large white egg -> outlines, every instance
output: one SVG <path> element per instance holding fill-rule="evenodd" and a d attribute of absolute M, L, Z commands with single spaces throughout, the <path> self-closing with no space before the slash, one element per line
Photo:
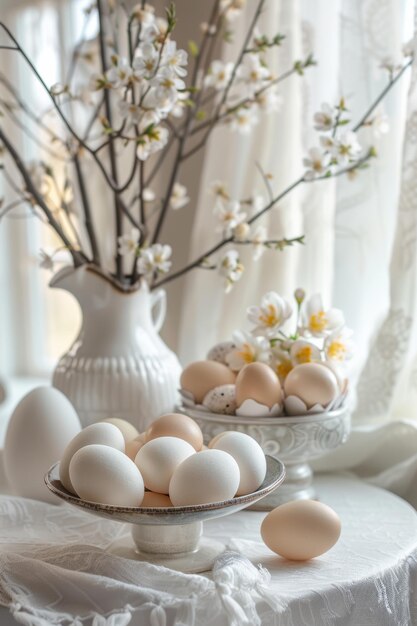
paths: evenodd
<path fill-rule="evenodd" d="M 234 497 L 239 486 L 240 480 L 240 473 L 238 464 L 232 456 L 224 451 L 211 449 L 200 452 L 188 458 L 179 465 L 172 477 L 169 488 L 169 496 L 174 506 L 181 506 L 205 504 L 215 502 L 221 502 Z"/>
<path fill-rule="evenodd" d="M 261 447 L 255 439 L 244 433 L 234 431 L 224 432 L 223 434 L 211 447 L 213 449 L 222 450 L 230 454 L 238 464 L 240 472 L 240 483 L 236 495 L 243 495 L 251 493 L 257 490 L 264 481 L 266 474 L 266 460 L 265 455 Z"/>
<path fill-rule="evenodd" d="M 173 474 L 177 467 L 186 459 L 192 455 L 196 454 L 194 447 L 183 439 L 168 436 L 154 439 L 142 446 L 136 455 L 135 462 L 143 477 L 146 488 L 151 491 L 164 494 L 168 494 L 170 481 Z"/>
<path fill-rule="evenodd" d="M 80 421 L 73 406 L 63 393 L 52 387 L 38 387 L 30 392 L 18 403 L 10 419 L 6 434 L 4 450 L 4 459 L 6 475 L 14 493 L 21 496 L 57 503 L 57 498 L 49 491 L 44 483 L 44 475 L 55 462 L 59 461 L 66 447 L 71 440 L 81 429 Z"/>
<path fill-rule="evenodd" d="M 66 448 L 62 456 L 59 468 L 60 481 L 67 490 L 73 493 L 77 493 L 72 485 L 69 472 L 69 468 L 71 460 L 75 453 L 80 449 L 85 446 L 93 444 L 98 444 L 105 445 L 123 452 L 125 451 L 125 443 L 123 435 L 117 427 L 109 423 L 96 423 L 88 426 L 72 439 Z"/>
<path fill-rule="evenodd" d="M 81 499 L 98 503 L 126 507 L 140 506 L 144 495 L 144 484 L 140 472 L 135 463 L 119 450 L 106 445 L 92 444 L 81 448 L 72 457 L 69 468 L 71 482 L 77 494 Z"/>

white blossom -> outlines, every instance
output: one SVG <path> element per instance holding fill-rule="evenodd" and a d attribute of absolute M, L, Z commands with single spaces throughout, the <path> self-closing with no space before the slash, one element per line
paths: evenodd
<path fill-rule="evenodd" d="M 170 205 L 172 209 L 176 210 L 181 208 L 187 204 L 190 199 L 187 193 L 187 188 L 183 185 L 178 182 L 176 182 L 173 187 L 170 199 Z"/>
<path fill-rule="evenodd" d="M 143 7 L 141 3 L 134 6 L 131 13 L 132 17 L 138 21 L 144 26 L 149 26 L 153 24 L 155 19 L 155 15 L 154 14 L 155 10 L 153 6 L 146 3 Z"/>
<path fill-rule="evenodd" d="M 269 341 L 263 337 L 258 336 L 254 336 L 247 332 L 243 331 L 237 331 L 233 333 L 232 339 L 235 348 L 226 355 L 225 359 L 230 368 L 235 371 L 240 371 L 245 365 L 256 362 L 268 363 L 270 359 L 270 348 Z"/>
<path fill-rule="evenodd" d="M 263 195 L 254 193 L 252 196 L 251 201 L 251 211 L 252 215 L 254 215 L 258 213 L 265 205 L 265 199 Z"/>
<path fill-rule="evenodd" d="M 326 339 L 324 343 L 324 349 L 326 357 L 329 361 L 343 362 L 352 357 L 354 350 L 354 345 L 351 338 L 353 334 L 351 330 L 344 326 L 330 334 Z"/>
<path fill-rule="evenodd" d="M 314 129 L 321 131 L 327 131 L 332 130 L 336 122 L 337 113 L 336 110 L 327 103 L 323 103 L 321 106 L 321 111 L 317 112 L 313 115 L 314 125 Z"/>
<path fill-rule="evenodd" d="M 333 146 L 330 151 L 331 155 L 337 160 L 339 164 L 345 164 L 356 158 L 362 149 L 360 145 L 355 132 L 352 131 L 348 131 L 344 133 L 335 141 Z"/>
<path fill-rule="evenodd" d="M 151 274 L 155 271 L 159 273 L 167 273 L 171 267 L 171 263 L 170 259 L 172 252 L 171 246 L 157 243 L 148 248 L 141 249 L 138 260 L 138 271 L 140 274 L 147 275 Z"/>
<path fill-rule="evenodd" d="M 390 128 L 389 120 L 388 115 L 384 114 L 382 110 L 377 110 L 371 122 L 371 126 L 374 137 L 378 139 L 383 135 L 389 132 Z"/>
<path fill-rule="evenodd" d="M 244 82 L 248 89 L 250 94 L 254 94 L 265 85 L 265 82 L 271 78 L 269 69 L 262 64 L 258 54 L 247 54 L 244 58 L 243 63 L 238 68 L 237 75 L 242 82 Z"/>
<path fill-rule="evenodd" d="M 306 180 L 311 180 L 318 176 L 325 174 L 329 166 L 330 162 L 330 157 L 328 153 L 324 152 L 319 148 L 313 146 L 308 152 L 308 157 L 303 159 L 303 163 L 307 168 L 304 176 Z"/>
<path fill-rule="evenodd" d="M 332 308 L 326 311 L 324 308 L 320 294 L 315 294 L 306 301 L 303 308 L 303 323 L 302 330 L 303 334 L 318 337 L 324 337 L 341 328 L 344 324 L 344 317 L 342 311 L 336 308 Z"/>
<path fill-rule="evenodd" d="M 245 212 L 241 211 L 241 206 L 239 201 L 223 201 L 218 198 L 215 204 L 214 213 L 219 221 L 219 231 L 224 233 L 226 237 L 229 236 L 237 225 L 245 220 L 246 216 Z"/>
<path fill-rule="evenodd" d="M 154 191 L 149 187 L 145 187 L 143 190 L 143 192 L 142 197 L 144 202 L 152 202 L 155 200 L 156 196 Z"/>
<path fill-rule="evenodd" d="M 241 15 L 242 10 L 245 6 L 247 0 L 220 0 L 220 9 L 222 13 L 228 22 L 232 22 Z"/>
<path fill-rule="evenodd" d="M 149 79 L 153 77 L 156 71 L 158 66 L 159 55 L 153 44 L 148 43 L 143 43 L 137 50 L 136 55 L 132 64 L 134 77 L 141 78 L 143 77 Z"/>
<path fill-rule="evenodd" d="M 239 253 L 235 250 L 231 250 L 226 252 L 220 262 L 219 267 L 219 272 L 221 276 L 225 278 L 225 290 L 227 294 L 230 291 L 235 283 L 239 281 L 241 277 L 244 270 L 244 267 L 239 258 Z"/>
<path fill-rule="evenodd" d="M 224 89 L 227 85 L 230 79 L 234 65 L 232 62 L 224 63 L 219 60 L 213 60 L 210 65 L 208 72 L 204 79 L 204 85 L 207 87 L 213 87 L 216 89 Z"/>
<path fill-rule="evenodd" d="M 181 77 L 186 76 L 187 72 L 185 68 L 188 62 L 188 56 L 186 51 L 181 49 L 177 49 L 176 41 L 168 40 L 165 45 L 162 57 L 162 64 L 166 66 L 175 74 Z"/>
<path fill-rule="evenodd" d="M 132 69 L 127 59 L 123 57 L 115 57 L 113 66 L 107 71 L 106 76 L 108 82 L 115 88 L 126 86 L 130 83 L 133 73 Z"/>
<path fill-rule="evenodd" d="M 118 237 L 118 251 L 121 256 L 125 256 L 137 253 L 140 237 L 140 231 L 136 228 L 132 228 L 130 233 Z"/>
<path fill-rule="evenodd" d="M 216 180 L 217 181 L 213 181 L 210 185 L 210 190 L 213 195 L 224 200 L 229 200 L 230 198 L 226 183 L 222 181 Z"/>
<path fill-rule="evenodd" d="M 315 362 L 321 362 L 321 353 L 319 348 L 310 342 L 301 339 L 293 342 L 290 349 L 290 354 L 291 360 L 294 366 L 299 364 Z"/>
<path fill-rule="evenodd" d="M 276 90 L 272 88 L 268 88 L 261 93 L 256 96 L 256 103 L 259 105 L 260 109 L 267 113 L 275 112 L 279 110 L 282 104 L 282 97 L 278 94 Z"/>
<path fill-rule="evenodd" d="M 292 315 L 292 308 L 289 302 L 277 293 L 272 291 L 265 294 L 262 299 L 260 306 L 252 306 L 247 309 L 247 316 L 250 322 L 256 325 L 252 332 L 253 334 L 268 337 L 275 337 L 282 326 Z"/>
<path fill-rule="evenodd" d="M 120 116 L 126 121 L 127 125 L 127 129 L 134 125 L 138 124 L 141 118 L 141 109 L 138 105 L 122 99 L 118 103 L 118 108 Z"/>
<path fill-rule="evenodd" d="M 156 76 L 152 79 L 150 84 L 155 88 L 154 92 L 154 96 L 157 103 L 160 103 L 161 108 L 167 106 L 170 102 L 171 106 L 176 102 L 178 96 L 178 89 L 185 89 L 186 86 L 184 81 L 173 74 L 168 67 L 163 67 L 158 71 Z"/>
<path fill-rule="evenodd" d="M 243 106 L 233 113 L 230 118 L 231 122 L 230 126 L 232 130 L 240 132 L 243 134 L 249 133 L 252 129 L 259 121 L 258 113 L 258 109 L 257 105 L 253 105 L 249 106 Z"/>
<path fill-rule="evenodd" d="M 293 363 L 287 350 L 282 349 L 281 344 L 279 343 L 271 349 L 271 366 L 279 378 L 281 383 L 285 383 L 284 382 L 288 374 L 293 368 Z"/>
<path fill-rule="evenodd" d="M 137 155 L 140 160 L 144 161 L 152 154 L 162 149 L 166 144 L 168 140 L 169 134 L 168 130 L 162 126 L 153 126 L 145 135 L 140 138 L 137 148 Z"/>

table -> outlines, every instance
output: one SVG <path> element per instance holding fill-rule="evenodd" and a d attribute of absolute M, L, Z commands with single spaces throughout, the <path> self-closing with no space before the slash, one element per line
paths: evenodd
<path fill-rule="evenodd" d="M 417 625 L 417 514 L 413 508 L 392 494 L 345 475 L 317 477 L 317 487 L 320 499 L 334 508 L 342 518 L 342 535 L 338 543 L 325 555 L 306 563 L 291 563 L 273 555 L 260 541 L 259 528 L 264 513 L 246 511 L 205 523 L 205 534 L 226 541 L 254 562 L 267 568 L 271 574 L 270 588 L 281 605 L 279 618 L 264 601 L 258 600 L 257 609 L 262 625 L 277 624 L 281 626 L 404 626 Z M 223 626 L 229 623 L 224 615 L 216 617 L 216 602 L 212 601 L 213 610 L 202 616 L 197 606 L 196 624 Z M 184 593 L 195 592 L 200 577 L 183 577 Z M 132 612 L 131 626 L 145 626 L 148 622 L 138 613 Z M 5 626 L 16 623 L 8 618 L 6 609 L 0 609 L 0 625 Z M 172 612 L 167 611 L 166 625 L 173 624 Z M 100 525 L 114 523 L 100 520 Z"/>

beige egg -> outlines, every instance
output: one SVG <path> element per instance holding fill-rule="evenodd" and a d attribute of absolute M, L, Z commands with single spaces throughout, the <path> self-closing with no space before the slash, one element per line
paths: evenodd
<path fill-rule="evenodd" d="M 253 400 L 270 408 L 277 404 L 281 405 L 283 398 L 283 394 L 279 380 L 277 376 L 269 366 L 263 363 L 256 362 L 246 365 L 239 373 L 236 379 L 236 402 L 238 409 L 245 400 Z"/>
<path fill-rule="evenodd" d="M 161 507 L 165 508 L 170 507 L 174 507 L 168 495 L 163 494 L 150 491 L 146 491 L 140 506 L 142 507 L 157 508 Z"/>
<path fill-rule="evenodd" d="M 337 379 L 334 373 L 328 368 L 316 363 L 304 363 L 296 366 L 290 371 L 285 380 L 284 385 L 285 394 L 296 396 L 304 402 L 307 408 L 310 408 L 317 404 L 319 404 L 325 407 L 336 398 L 339 392 L 339 388 Z"/>
<path fill-rule="evenodd" d="M 201 429 L 195 421 L 186 415 L 173 413 L 168 413 L 155 420 L 150 426 L 145 435 L 146 442 L 159 437 L 166 436 L 176 437 L 184 440 L 193 446 L 196 451 L 200 450 L 203 444 L 203 437 Z"/>
<path fill-rule="evenodd" d="M 115 425 L 121 431 L 123 436 L 126 443 L 136 438 L 139 434 L 138 430 L 129 422 L 123 419 L 117 418 L 108 418 L 100 421 L 104 423 L 109 423 Z"/>
<path fill-rule="evenodd" d="M 131 441 L 130 441 L 125 444 L 125 453 L 130 459 L 134 461 L 138 452 L 140 449 L 144 444 L 144 442 L 136 439 Z"/>
<path fill-rule="evenodd" d="M 339 539 L 341 528 L 340 518 L 335 511 L 323 503 L 311 500 L 299 500 L 286 503 L 272 510 L 264 519 L 261 526 L 261 535 L 264 542 L 272 551 L 287 559 L 304 561 L 321 555 L 328 551 Z"/>
<path fill-rule="evenodd" d="M 205 361 L 198 361 L 192 363 L 183 370 L 180 380 L 181 388 L 186 391 L 192 394 L 196 403 L 201 405 L 205 396 L 210 390 L 220 386 L 235 383 L 235 374 L 224 364 L 209 360 Z"/>

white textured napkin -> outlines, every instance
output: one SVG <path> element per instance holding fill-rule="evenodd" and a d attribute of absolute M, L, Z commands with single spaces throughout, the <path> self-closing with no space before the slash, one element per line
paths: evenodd
<path fill-rule="evenodd" d="M 55 505 L 9 496 L 0 496 L 0 604 L 9 607 L 18 622 L 27 626 L 46 626 L 52 624 L 72 624 L 76 626 L 115 626 L 136 625 L 167 626 L 173 624 L 186 626 L 194 624 L 240 626 L 261 624 L 256 605 L 268 606 L 276 613 L 283 609 L 269 590 L 269 573 L 264 569 L 254 567 L 251 562 L 237 552 L 226 552 L 217 559 L 211 577 L 183 574 L 147 563 L 124 559 L 106 552 L 106 547 L 112 542 L 130 532 L 128 525 L 97 518 L 67 505 Z"/>

